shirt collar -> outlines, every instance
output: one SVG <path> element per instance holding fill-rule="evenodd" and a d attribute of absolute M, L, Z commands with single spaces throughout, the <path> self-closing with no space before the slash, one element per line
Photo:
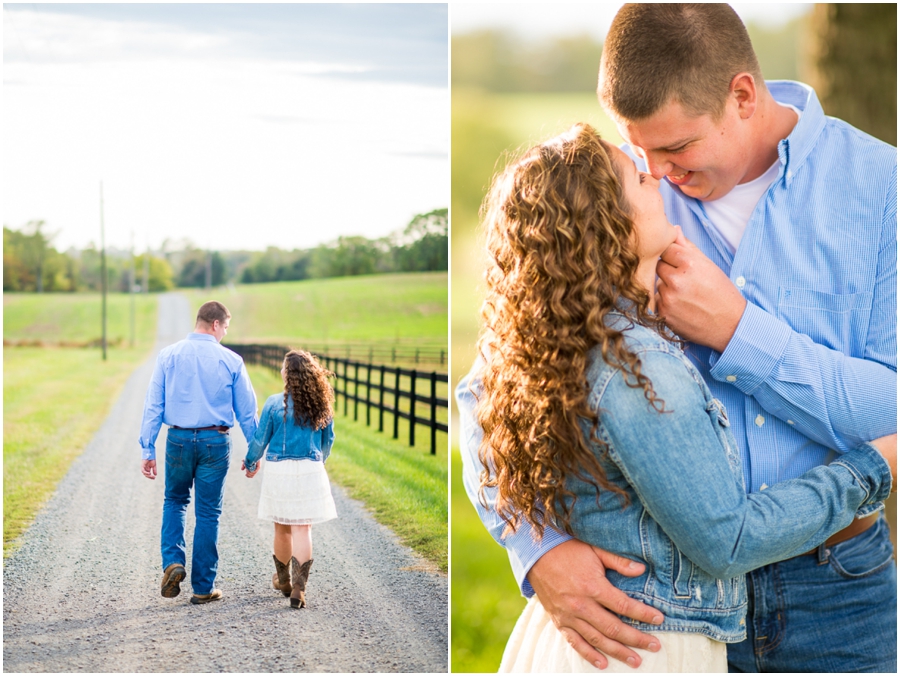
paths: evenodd
<path fill-rule="evenodd" d="M 210 341 L 218 343 L 215 337 L 209 334 L 192 332 L 188 335 L 187 340 L 197 340 Z"/>
<path fill-rule="evenodd" d="M 783 167 L 783 174 L 790 180 L 815 147 L 818 138 L 825 126 L 826 120 L 822 107 L 812 87 L 799 82 L 783 80 L 766 81 L 767 87 L 773 98 L 779 103 L 793 105 L 803 113 L 788 138 L 779 141 L 778 154 Z"/>

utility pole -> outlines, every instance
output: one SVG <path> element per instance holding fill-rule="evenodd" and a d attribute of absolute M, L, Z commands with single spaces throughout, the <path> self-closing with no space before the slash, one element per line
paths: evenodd
<path fill-rule="evenodd" d="M 100 183 L 100 218 L 101 240 L 101 284 L 102 306 L 102 336 L 101 340 L 102 354 L 102 360 L 107 361 L 107 274 L 105 244 L 105 235 L 103 213 L 103 197 L 102 180 Z"/>
<path fill-rule="evenodd" d="M 208 292 L 211 288 L 212 276 L 212 254 L 211 250 L 207 249 L 206 255 L 205 278 L 205 288 Z"/>
<path fill-rule="evenodd" d="M 131 236 L 129 279 L 130 311 L 130 347 L 134 348 L 135 342 L 135 290 L 136 276 L 134 252 L 134 232 L 132 229 Z"/>
<path fill-rule="evenodd" d="M 150 253 L 149 240 L 146 244 L 146 249 L 143 264 L 143 279 L 142 290 L 144 294 L 149 293 L 149 275 L 150 257 Z"/>

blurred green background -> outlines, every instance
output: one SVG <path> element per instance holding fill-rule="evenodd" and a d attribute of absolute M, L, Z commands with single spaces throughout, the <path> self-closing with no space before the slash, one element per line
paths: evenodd
<path fill-rule="evenodd" d="M 451 271 L 451 384 L 456 384 L 473 363 L 482 297 L 481 276 L 485 262 L 477 238 L 478 210 L 493 175 L 504 167 L 510 155 L 561 132 L 576 122 L 587 121 L 605 138 L 617 144 L 622 143 L 594 96 L 602 42 L 588 35 L 544 35 L 540 39 L 493 28 L 457 31 L 455 9 L 451 21 L 452 126 Z M 756 24 L 744 15 L 765 79 L 799 79 L 815 86 L 826 111 L 896 145 L 896 5 L 809 5 L 806 13 L 781 23 Z M 452 410 L 451 503 L 451 666 L 453 672 L 496 672 L 508 635 L 525 602 L 519 594 L 503 549 L 494 543 L 481 524 L 462 487 L 455 405 Z M 862 97 L 852 89 L 862 87 L 877 94 L 874 99 Z M 553 11 L 579 11 L 576 7 L 563 5 Z M 466 13 L 479 11 L 469 4 Z"/>

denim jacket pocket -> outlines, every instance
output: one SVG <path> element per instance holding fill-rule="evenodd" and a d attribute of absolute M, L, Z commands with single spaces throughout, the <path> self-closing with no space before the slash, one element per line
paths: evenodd
<path fill-rule="evenodd" d="M 725 448 L 729 464 L 733 471 L 742 475 L 742 465 L 738 449 L 731 432 L 727 412 L 723 404 L 717 399 L 710 397 L 707 403 L 706 409 L 721 441 L 723 448 Z"/>

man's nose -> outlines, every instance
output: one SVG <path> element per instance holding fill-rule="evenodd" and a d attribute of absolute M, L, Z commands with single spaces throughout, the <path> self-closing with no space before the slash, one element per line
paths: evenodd
<path fill-rule="evenodd" d="M 660 180 L 669 173 L 670 173 L 674 165 L 666 159 L 663 155 L 655 153 L 647 153 L 646 159 L 648 171 L 655 179 Z"/>

